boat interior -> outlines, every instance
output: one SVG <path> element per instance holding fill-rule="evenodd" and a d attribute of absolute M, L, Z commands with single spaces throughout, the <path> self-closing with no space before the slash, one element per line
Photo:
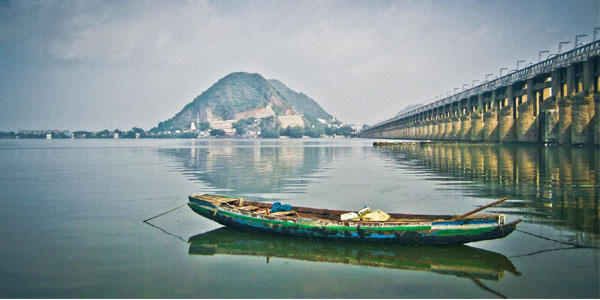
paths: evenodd
<path fill-rule="evenodd" d="M 340 215 L 352 211 L 324 209 L 318 209 L 306 207 L 292 206 L 292 211 L 287 211 L 271 212 L 270 210 L 273 204 L 246 200 L 241 198 L 233 198 L 206 194 L 201 195 L 194 195 L 190 197 L 200 200 L 210 202 L 218 207 L 227 207 L 241 211 L 250 212 L 254 214 L 286 218 L 297 218 L 318 219 L 334 221 L 340 221 Z M 390 218 L 387 222 L 419 222 L 437 220 L 449 220 L 457 217 L 452 215 L 427 215 L 388 213 Z M 495 217 L 498 215 L 488 214 L 478 214 L 467 217 L 467 219 L 476 218 L 482 218 Z M 379 220 L 374 223 L 381 223 Z M 369 222 L 367 221 L 359 221 L 362 222 Z"/>

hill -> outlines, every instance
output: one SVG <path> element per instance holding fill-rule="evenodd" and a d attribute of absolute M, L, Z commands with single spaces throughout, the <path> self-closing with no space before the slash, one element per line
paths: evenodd
<path fill-rule="evenodd" d="M 228 75 L 221 79 L 187 105 L 173 117 L 168 120 L 158 123 L 157 130 L 170 130 L 178 128 L 189 128 L 192 122 L 197 123 L 246 119 L 253 117 L 258 119 L 273 116 L 304 116 L 305 122 L 316 123 L 318 118 L 329 120 L 333 117 L 326 112 L 312 99 L 304 94 L 293 91 L 277 80 L 266 80 L 262 75 L 255 73 L 236 72 Z"/>

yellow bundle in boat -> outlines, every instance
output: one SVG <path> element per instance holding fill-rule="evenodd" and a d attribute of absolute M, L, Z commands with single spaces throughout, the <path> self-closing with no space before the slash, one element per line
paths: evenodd
<path fill-rule="evenodd" d="M 380 210 L 374 210 L 376 211 L 372 211 L 361 216 L 361 219 L 364 221 L 386 221 L 390 219 L 390 215 Z"/>

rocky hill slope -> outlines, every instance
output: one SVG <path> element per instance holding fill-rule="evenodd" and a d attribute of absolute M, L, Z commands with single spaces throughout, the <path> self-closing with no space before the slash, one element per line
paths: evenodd
<path fill-rule="evenodd" d="M 158 124 L 157 130 L 169 130 L 177 128 L 189 128 L 191 123 L 244 119 L 252 117 L 261 118 L 272 116 L 286 116 L 303 115 L 307 123 L 316 123 L 319 118 L 327 120 L 333 119 L 331 115 L 326 112 L 312 99 L 304 94 L 293 91 L 277 80 L 266 80 L 262 75 L 254 73 L 236 72 L 228 75 L 218 81 L 207 90 L 197 97 L 172 118 Z"/>

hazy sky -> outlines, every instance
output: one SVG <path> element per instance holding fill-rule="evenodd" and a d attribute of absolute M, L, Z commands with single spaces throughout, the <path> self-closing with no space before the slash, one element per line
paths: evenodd
<path fill-rule="evenodd" d="M 309 95 L 327 111 L 347 123 L 373 123 L 390 117 L 405 106 L 422 102 L 475 79 L 482 80 L 487 72 L 497 74 L 500 67 L 516 68 L 516 60 L 537 61 L 539 50 L 548 50 L 556 54 L 559 41 L 571 40 L 570 49 L 576 34 L 589 34 L 582 42 L 591 42 L 593 28 L 600 26 L 600 1 L 290 1 L 2 1 L 0 7 L 0 130 L 60 128 L 74 130 L 129 129 L 133 126 L 149 129 L 172 116 L 219 79 L 232 72 L 240 71 L 261 73 L 267 79 L 276 78 L 291 88 Z"/>

